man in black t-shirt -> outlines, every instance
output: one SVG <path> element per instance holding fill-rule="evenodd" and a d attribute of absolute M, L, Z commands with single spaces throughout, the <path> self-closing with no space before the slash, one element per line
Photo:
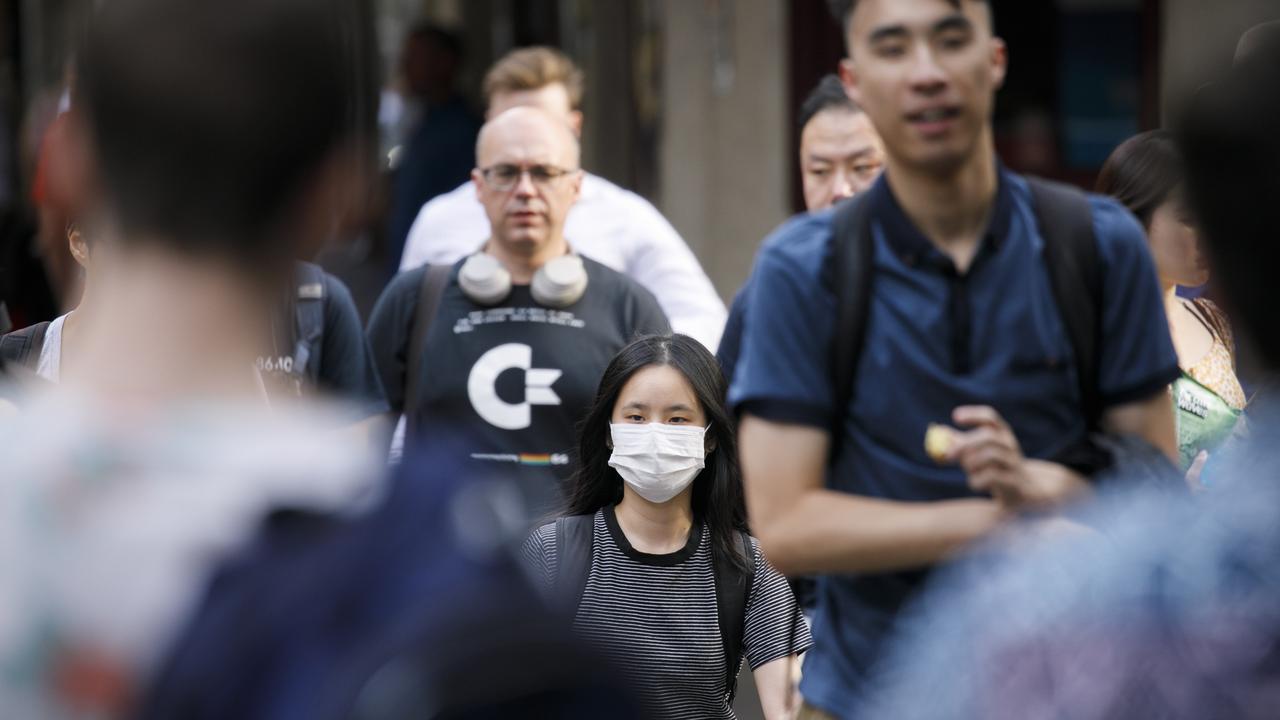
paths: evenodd
<path fill-rule="evenodd" d="M 465 456 L 480 474 L 516 480 L 530 513 L 546 510 L 559 498 L 558 483 L 569 475 L 569 457 L 575 441 L 575 427 L 593 397 L 603 371 L 616 352 L 637 335 L 671 331 L 654 297 L 627 277 L 573 253 L 563 231 L 565 217 L 578 195 L 582 179 L 577 140 L 562 122 L 535 108 L 515 108 L 488 122 L 476 143 L 479 166 L 471 175 L 490 222 L 491 236 L 481 251 L 448 269 L 447 278 L 432 286 L 430 266 L 401 273 L 384 292 L 370 318 L 368 334 L 392 413 L 405 415 L 410 431 L 409 443 L 431 443 L 433 426 L 447 426 L 470 439 L 448 450 Z M 422 306 L 436 308 L 432 317 L 417 318 Z M 420 334 L 421 352 L 412 352 L 415 331 Z"/>

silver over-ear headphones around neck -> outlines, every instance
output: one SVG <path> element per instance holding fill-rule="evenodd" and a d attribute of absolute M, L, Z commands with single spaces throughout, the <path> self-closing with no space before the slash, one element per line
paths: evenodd
<path fill-rule="evenodd" d="M 531 285 L 531 292 L 535 301 L 548 308 L 562 308 L 570 306 L 582 298 L 587 288 L 588 277 L 581 257 L 573 253 L 550 260 L 535 272 Z M 511 275 L 496 258 L 481 251 L 472 255 L 463 263 L 458 275 L 458 282 L 464 294 L 472 301 L 483 306 L 493 306 L 505 300 L 510 294 L 512 286 Z"/>

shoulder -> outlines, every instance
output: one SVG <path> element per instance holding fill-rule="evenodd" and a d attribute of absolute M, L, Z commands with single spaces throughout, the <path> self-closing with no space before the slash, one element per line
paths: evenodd
<path fill-rule="evenodd" d="M 544 554 L 550 554 L 554 551 L 556 528 L 556 522 L 554 521 L 541 525 L 530 534 L 526 541 L 526 547 L 534 548 L 540 551 Z"/>
<path fill-rule="evenodd" d="M 798 215 L 785 222 L 769 235 L 758 252 L 748 283 L 744 286 L 745 296 L 743 311 L 760 302 L 776 307 L 779 302 L 791 313 L 795 304 L 811 304 L 822 300 L 824 293 L 829 294 L 827 267 L 833 233 L 832 224 L 835 213 L 834 209 Z"/>
<path fill-rule="evenodd" d="M 1118 260 L 1138 256 L 1145 256 L 1149 254 L 1145 232 L 1138 220 L 1130 211 L 1113 198 L 1090 193 L 1088 197 L 1091 211 L 1095 237 L 1101 256 L 1108 260 Z"/>
<path fill-rule="evenodd" d="M 658 303 L 652 293 L 637 281 L 627 275 L 600 263 L 585 256 L 580 255 L 587 273 L 590 286 L 601 288 L 605 292 L 617 297 L 630 298 L 636 298 L 644 302 Z"/>
<path fill-rule="evenodd" d="M 430 265 L 423 265 L 396 274 L 383 291 L 383 297 L 400 298 L 414 296 L 418 291 L 423 281 L 425 275 Z"/>
<path fill-rule="evenodd" d="M 834 208 L 822 211 L 797 215 L 784 222 L 765 239 L 757 258 L 757 271 L 797 273 L 815 278 L 821 274 L 822 267 L 828 255 L 833 232 Z"/>

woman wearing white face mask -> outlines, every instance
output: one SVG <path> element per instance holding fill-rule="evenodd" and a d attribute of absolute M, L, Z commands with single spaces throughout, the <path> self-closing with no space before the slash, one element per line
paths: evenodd
<path fill-rule="evenodd" d="M 731 421 L 722 405 L 726 384 L 714 357 L 697 341 L 677 335 L 641 338 L 623 349 L 605 371 L 594 403 L 580 430 L 579 466 L 571 480 L 566 516 L 537 530 L 524 549 L 549 594 L 573 613 L 573 628 L 624 670 L 655 718 L 734 718 L 731 701 L 742 657 L 752 667 L 766 719 L 789 718 L 791 661 L 813 643 L 785 579 L 766 563 L 754 539 L 746 535 L 745 510 Z"/>

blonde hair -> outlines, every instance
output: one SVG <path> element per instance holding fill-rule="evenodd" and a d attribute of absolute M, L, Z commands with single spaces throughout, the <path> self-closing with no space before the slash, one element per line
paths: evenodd
<path fill-rule="evenodd" d="M 550 47 L 534 46 L 511 51 L 491 67 L 484 78 L 483 87 L 486 102 L 491 104 L 494 95 L 499 93 L 539 89 L 555 83 L 564 84 L 573 110 L 580 109 L 584 88 L 583 72 L 563 53 Z"/>

